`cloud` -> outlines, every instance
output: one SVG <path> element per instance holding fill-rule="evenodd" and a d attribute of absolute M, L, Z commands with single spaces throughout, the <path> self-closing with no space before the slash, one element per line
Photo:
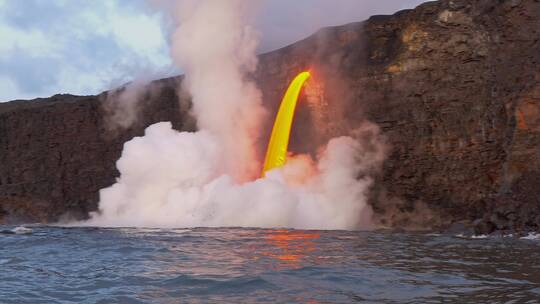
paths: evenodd
<path fill-rule="evenodd" d="M 0 102 L 18 98 L 46 97 L 58 93 L 69 93 L 82 95 L 93 94 L 118 86 L 141 75 L 158 75 L 164 77 L 180 72 L 172 66 L 168 52 L 171 27 L 158 11 L 151 8 L 142 0 L 119 0 L 97 1 L 73 0 L 36 0 L 14 1 L 0 0 L 0 77 L 6 81 L 11 89 L 0 91 Z M 252 0 L 259 4 L 259 14 L 252 22 L 261 33 L 261 44 L 259 52 L 272 50 L 294 42 L 309 35 L 321 27 L 363 20 L 374 14 L 389 14 L 403 8 L 410 8 L 424 1 L 418 0 L 397 1 L 391 0 L 342 0 L 338 1 L 324 0 Z"/>
<path fill-rule="evenodd" d="M 58 56 L 58 47 L 55 45 L 54 40 L 48 37 L 42 32 L 34 29 L 25 31 L 14 27 L 6 26 L 2 26 L 0 29 L 0 37 L 2 37 L 2 42 L 0 45 L 0 54 L 10 54 L 22 51 L 27 54 L 34 56 L 48 56 L 53 57 Z"/>
<path fill-rule="evenodd" d="M 10 90 L 0 90 L 0 102 L 16 98 L 27 98 L 49 96 L 58 93 L 70 93 L 83 95 L 94 94 L 129 81 L 138 74 L 158 70 L 170 70 L 167 41 L 161 30 L 161 16 L 145 11 L 143 1 L 125 1 L 119 0 L 96 2 L 78 0 L 70 1 L 44 1 L 34 0 L 9 2 L 0 0 L 0 36 L 3 40 L 0 46 L 0 75 L 9 85 Z"/>
<path fill-rule="evenodd" d="M 258 0 L 260 5 L 260 14 L 255 23 L 262 33 L 261 50 L 266 51 L 276 49 L 304 38 L 322 27 L 340 25 L 348 23 L 366 20 L 372 15 L 383 14 L 392 14 L 399 10 L 408 8 L 412 8 L 426 1 L 422 0 L 404 0 L 399 1 L 391 0 L 341 0 L 337 1 L 327 0 Z"/>
<path fill-rule="evenodd" d="M 15 82 L 10 79 L 9 77 L 0 75 L 0 91 L 2 95 L 6 97 L 6 99 L 10 99 L 8 100 L 15 99 L 25 98 L 27 97 L 24 92 L 22 92 Z M 1 6 L 1 1 L 0 4 Z"/>

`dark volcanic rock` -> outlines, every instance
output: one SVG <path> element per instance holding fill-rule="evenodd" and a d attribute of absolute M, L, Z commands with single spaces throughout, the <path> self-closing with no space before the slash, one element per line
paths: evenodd
<path fill-rule="evenodd" d="M 260 56 L 259 69 L 254 76 L 260 86 L 271 118 L 288 83 L 297 72 L 307 69 L 313 70 L 314 79 L 305 92 L 319 101 L 315 104 L 308 102 L 300 103 L 291 142 L 291 151 L 311 153 L 331 136 L 346 134 L 362 126 L 366 119 L 379 125 L 389 145 L 388 158 L 374 188 L 372 202 L 381 224 L 389 226 L 419 227 L 445 225 L 457 221 L 477 221 L 477 230 L 483 232 L 493 229 L 538 229 L 540 222 L 539 182 L 540 162 L 540 2 L 535 0 L 509 1 L 454 1 L 427 2 L 414 10 L 403 11 L 391 16 L 375 16 L 364 22 L 323 29 L 314 35 L 291 46 Z M 66 212 L 79 217 L 96 208 L 97 190 L 112 184 L 117 173 L 114 167 L 125 141 L 143 133 L 144 127 L 156 121 L 172 121 L 177 129 L 193 130 L 193 120 L 186 115 L 189 102 L 185 96 L 179 106 L 174 88 L 180 79 L 170 79 L 151 84 L 161 86 L 144 99 L 140 121 L 130 129 L 113 132 L 107 130 L 103 106 L 104 95 L 85 97 L 58 95 L 51 98 L 0 104 L 0 217 L 42 221 L 56 220 Z"/>
<path fill-rule="evenodd" d="M 165 80 L 150 84 L 161 89 L 158 94 L 146 102 L 139 121 L 130 128 L 122 131 L 110 130 L 106 122 L 107 115 L 103 106 L 107 93 L 97 96 L 82 97 L 69 95 L 58 95 L 48 98 L 25 101 L 16 101 L 0 104 L 0 222 L 49 222 L 58 220 L 62 216 L 81 218 L 97 208 L 98 190 L 111 185 L 118 174 L 114 164 L 121 154 L 123 143 L 133 137 L 142 135 L 146 126 L 159 121 L 172 121 L 176 129 L 194 130 L 193 121 L 189 117 L 185 109 L 181 109 L 175 89 L 177 83 L 173 80 Z"/>
<path fill-rule="evenodd" d="M 337 81 L 346 92 L 326 92 L 325 102 L 341 108 L 334 130 L 356 128 L 365 117 L 381 126 L 392 147 L 376 191 L 380 193 L 373 203 L 383 224 L 413 227 L 417 226 L 445 224 L 458 219 L 474 220 L 492 211 L 493 199 L 508 196 L 514 184 L 521 179 L 536 175 L 540 168 L 539 146 L 540 142 L 540 2 L 530 1 L 442 1 L 426 3 L 414 10 L 401 12 L 393 16 L 375 16 L 366 22 L 322 30 L 316 35 L 287 48 L 262 56 L 260 73 L 265 100 L 277 100 L 286 83 L 285 79 L 299 70 L 310 67 L 321 73 L 325 83 L 332 85 Z M 537 204 L 534 199 L 522 197 L 516 200 L 532 205 Z M 312 136 L 302 136 L 298 133 L 292 145 Z M 513 202 L 524 213 L 535 210 Z M 534 181 L 524 193 L 536 192 Z"/>

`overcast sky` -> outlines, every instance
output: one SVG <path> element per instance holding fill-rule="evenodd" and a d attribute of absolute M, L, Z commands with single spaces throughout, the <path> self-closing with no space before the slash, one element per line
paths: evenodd
<path fill-rule="evenodd" d="M 168 35 L 170 31 L 159 12 L 154 10 L 143 0 L 0 0 L 0 101 L 50 96 L 60 92 L 82 95 L 95 94 L 126 82 L 136 77 L 158 78 L 179 73 L 171 64 L 168 54 Z M 374 14 L 390 14 L 401 9 L 414 7 L 425 1 L 419 0 L 258 0 L 260 5 L 255 25 L 261 33 L 260 51 L 266 51 L 284 46 L 307 36 L 321 27 L 363 20 Z"/>

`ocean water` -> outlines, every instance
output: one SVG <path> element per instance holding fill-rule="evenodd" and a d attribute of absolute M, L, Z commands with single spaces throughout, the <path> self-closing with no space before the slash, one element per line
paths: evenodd
<path fill-rule="evenodd" d="M 68 228 L 37 226 L 28 231 L 19 229 L 18 234 L 0 234 L 0 303 L 356 303 L 540 303 L 540 241 L 534 238 L 526 239 L 504 238 L 468 239 L 447 235 L 379 232 L 315 231 L 247 229 L 138 229 Z M 13 227 L 0 226 L 0 230 L 13 231 Z"/>

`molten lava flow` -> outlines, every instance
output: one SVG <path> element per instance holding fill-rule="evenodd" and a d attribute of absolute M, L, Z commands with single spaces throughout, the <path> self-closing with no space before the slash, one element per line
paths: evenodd
<path fill-rule="evenodd" d="M 268 146 L 262 174 L 263 178 L 267 172 L 275 168 L 283 166 L 285 164 L 288 147 L 290 132 L 297 102 L 300 92 L 305 82 L 310 76 L 310 72 L 302 72 L 292 81 L 283 98 L 276 118 L 271 136 Z"/>

